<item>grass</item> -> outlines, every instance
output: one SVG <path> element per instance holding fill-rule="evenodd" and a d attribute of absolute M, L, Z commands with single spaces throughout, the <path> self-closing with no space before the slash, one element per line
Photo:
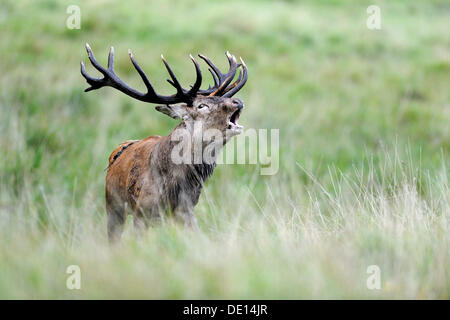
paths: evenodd
<path fill-rule="evenodd" d="M 0 10 L 0 298 L 287 298 L 389 298 L 448 299 L 450 295 L 448 221 L 450 213 L 449 164 L 450 136 L 450 41 L 448 37 L 449 5 L 444 1 L 375 1 L 381 7 L 382 29 L 374 32 L 366 28 L 366 8 L 373 2 L 329 1 L 232 1 L 222 2 L 156 1 L 144 6 L 139 2 L 79 2 L 82 18 L 80 31 L 65 28 L 67 6 L 74 3 L 62 1 L 5 1 Z M 275 176 L 261 176 L 257 165 L 220 165 L 205 187 L 196 210 L 202 232 L 194 234 L 171 222 L 149 231 L 143 239 L 135 240 L 129 222 L 120 248 L 110 249 L 105 239 L 104 180 L 108 154 L 123 140 L 168 133 L 177 123 L 154 111 L 152 107 L 107 89 L 87 94 L 82 92 L 86 86 L 79 72 L 79 60 L 87 61 L 83 43 L 89 42 L 100 62 L 105 63 L 109 46 L 115 46 L 117 73 L 136 87 L 142 86 L 126 55 L 130 47 L 143 68 L 150 74 L 157 89 L 165 93 L 170 91 L 159 55 L 163 53 L 185 84 L 195 77 L 187 55 L 202 52 L 225 68 L 225 50 L 245 58 L 251 78 L 239 95 L 247 104 L 240 121 L 247 128 L 280 128 L 280 169 Z M 68 265 L 81 266 L 81 290 L 67 290 L 65 272 Z M 367 266 L 378 265 L 381 271 L 381 290 L 370 290 L 366 288 Z"/>

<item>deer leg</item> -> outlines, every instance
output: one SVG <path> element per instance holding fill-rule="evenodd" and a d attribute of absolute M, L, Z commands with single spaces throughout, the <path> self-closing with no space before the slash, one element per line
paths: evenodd
<path fill-rule="evenodd" d="M 133 221 L 135 233 L 138 238 L 142 236 L 148 229 L 148 228 L 157 224 L 160 220 L 158 205 L 152 198 L 143 193 L 141 198 L 137 202 L 135 210 L 133 214 Z"/>
<path fill-rule="evenodd" d="M 199 232 L 199 229 L 196 217 L 195 216 L 193 210 L 193 208 L 184 207 L 182 206 L 178 206 L 174 211 L 176 217 L 182 221 L 186 227 L 194 231 Z"/>
<path fill-rule="evenodd" d="M 136 236 L 140 239 L 142 237 L 145 231 L 147 231 L 150 225 L 149 217 L 146 216 L 144 212 L 141 211 L 143 210 L 138 210 L 135 214 L 133 220 L 134 227 Z"/>
<path fill-rule="evenodd" d="M 111 244 L 115 244 L 120 240 L 124 227 L 125 219 L 125 215 L 124 210 L 118 207 L 114 208 L 107 204 L 107 227 L 108 239 Z"/>
<path fill-rule="evenodd" d="M 200 189 L 194 189 L 187 192 L 181 192 L 178 196 L 178 202 L 175 207 L 174 211 L 175 217 L 179 220 L 183 221 L 184 225 L 188 228 L 194 231 L 198 232 L 199 228 L 197 222 L 197 220 L 194 214 L 194 208 L 198 200 L 200 193 Z"/>
<path fill-rule="evenodd" d="M 184 225 L 196 232 L 198 232 L 200 231 L 198 225 L 197 220 L 193 212 L 188 213 L 190 214 L 185 214 L 184 217 Z"/>

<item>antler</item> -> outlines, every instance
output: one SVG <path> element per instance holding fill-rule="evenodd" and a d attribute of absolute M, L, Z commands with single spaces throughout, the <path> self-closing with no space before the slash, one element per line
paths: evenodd
<path fill-rule="evenodd" d="M 177 91 L 175 94 L 168 96 L 159 95 L 154 89 L 146 74 L 134 58 L 133 55 L 129 49 L 129 55 L 132 63 L 139 74 L 146 87 L 147 92 L 143 93 L 129 86 L 118 77 L 114 71 L 114 49 L 111 47 L 108 58 L 108 67 L 104 68 L 95 58 L 90 46 L 86 43 L 86 48 L 89 59 L 94 67 L 103 75 L 103 78 L 95 78 L 88 75 L 83 62 L 81 62 L 81 73 L 91 87 L 84 90 L 86 92 L 108 86 L 115 88 L 124 93 L 138 100 L 151 103 L 157 103 L 169 105 L 184 102 L 190 104 L 197 95 L 201 95 L 231 97 L 241 89 L 247 80 L 248 75 L 247 68 L 242 59 L 240 64 L 237 63 L 236 58 L 228 52 L 226 53 L 230 67 L 228 72 L 224 74 L 205 56 L 199 55 L 210 67 L 210 71 L 214 80 L 214 86 L 204 90 L 199 90 L 202 83 L 202 76 L 200 68 L 196 60 L 190 55 L 191 60 L 194 64 L 196 71 L 196 81 L 190 90 L 187 90 L 182 87 L 169 65 L 162 55 L 161 56 L 163 62 L 172 80 L 167 80 Z M 235 82 L 229 85 L 235 76 L 237 69 L 242 67 L 242 71 Z"/>
<path fill-rule="evenodd" d="M 214 65 L 210 59 L 203 55 L 199 54 L 199 57 L 205 61 L 210 68 L 209 70 L 213 77 L 214 81 L 214 86 L 209 88 L 205 90 L 199 90 L 198 94 L 204 95 L 215 96 L 231 97 L 239 91 L 243 87 L 246 82 L 248 77 L 248 73 L 247 68 L 241 57 L 240 59 L 241 63 L 237 64 L 236 58 L 227 51 L 226 54 L 228 59 L 229 65 L 229 71 L 225 74 L 221 73 L 218 67 Z M 242 72 L 240 71 L 238 78 L 235 82 L 230 85 L 230 83 L 235 76 L 237 69 L 242 67 Z"/>
<path fill-rule="evenodd" d="M 103 75 L 103 78 L 95 78 L 88 75 L 83 62 L 81 62 L 81 73 L 91 87 L 85 89 L 85 92 L 98 89 L 105 86 L 109 86 L 115 88 L 124 93 L 138 100 L 151 103 L 172 104 L 183 102 L 190 103 L 196 96 L 202 82 L 202 77 L 200 68 L 196 60 L 191 55 L 190 57 L 194 64 L 197 78 L 194 84 L 190 90 L 183 89 L 179 82 L 165 59 L 162 55 L 161 57 L 171 78 L 168 82 L 177 89 L 177 93 L 169 96 L 159 95 L 154 89 L 147 76 L 135 59 L 129 49 L 129 54 L 131 61 L 142 79 L 147 89 L 147 93 L 143 93 L 129 86 L 120 79 L 114 72 L 114 50 L 111 46 L 108 59 L 108 67 L 105 68 L 97 62 L 90 47 L 86 42 L 86 48 L 89 59 L 94 67 Z"/>

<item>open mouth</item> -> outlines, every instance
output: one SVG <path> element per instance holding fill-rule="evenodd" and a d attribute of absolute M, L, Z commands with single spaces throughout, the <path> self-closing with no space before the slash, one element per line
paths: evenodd
<path fill-rule="evenodd" d="M 228 123 L 228 129 L 242 129 L 243 127 L 238 124 L 238 120 L 240 116 L 241 112 L 242 109 L 239 109 L 235 111 L 231 116 Z"/>

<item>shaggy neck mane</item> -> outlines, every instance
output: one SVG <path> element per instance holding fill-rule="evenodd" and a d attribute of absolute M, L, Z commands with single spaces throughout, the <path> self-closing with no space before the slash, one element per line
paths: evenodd
<path fill-rule="evenodd" d="M 180 164 L 172 164 L 181 170 L 177 174 L 177 178 L 178 182 L 186 183 L 190 187 L 194 188 L 201 187 L 206 180 L 211 176 L 216 166 L 215 160 L 213 163 L 187 164 L 184 163 Z M 172 166 L 169 163 L 173 161 L 171 158 L 172 151 L 175 146 L 181 142 L 179 141 L 172 140 L 172 133 L 178 129 L 189 130 L 188 126 L 184 121 L 175 127 L 175 128 L 160 144 L 157 152 L 160 153 L 160 165 L 163 170 Z M 193 159 L 193 152 L 191 155 L 191 159 Z M 190 145 L 193 146 L 192 140 Z"/>

